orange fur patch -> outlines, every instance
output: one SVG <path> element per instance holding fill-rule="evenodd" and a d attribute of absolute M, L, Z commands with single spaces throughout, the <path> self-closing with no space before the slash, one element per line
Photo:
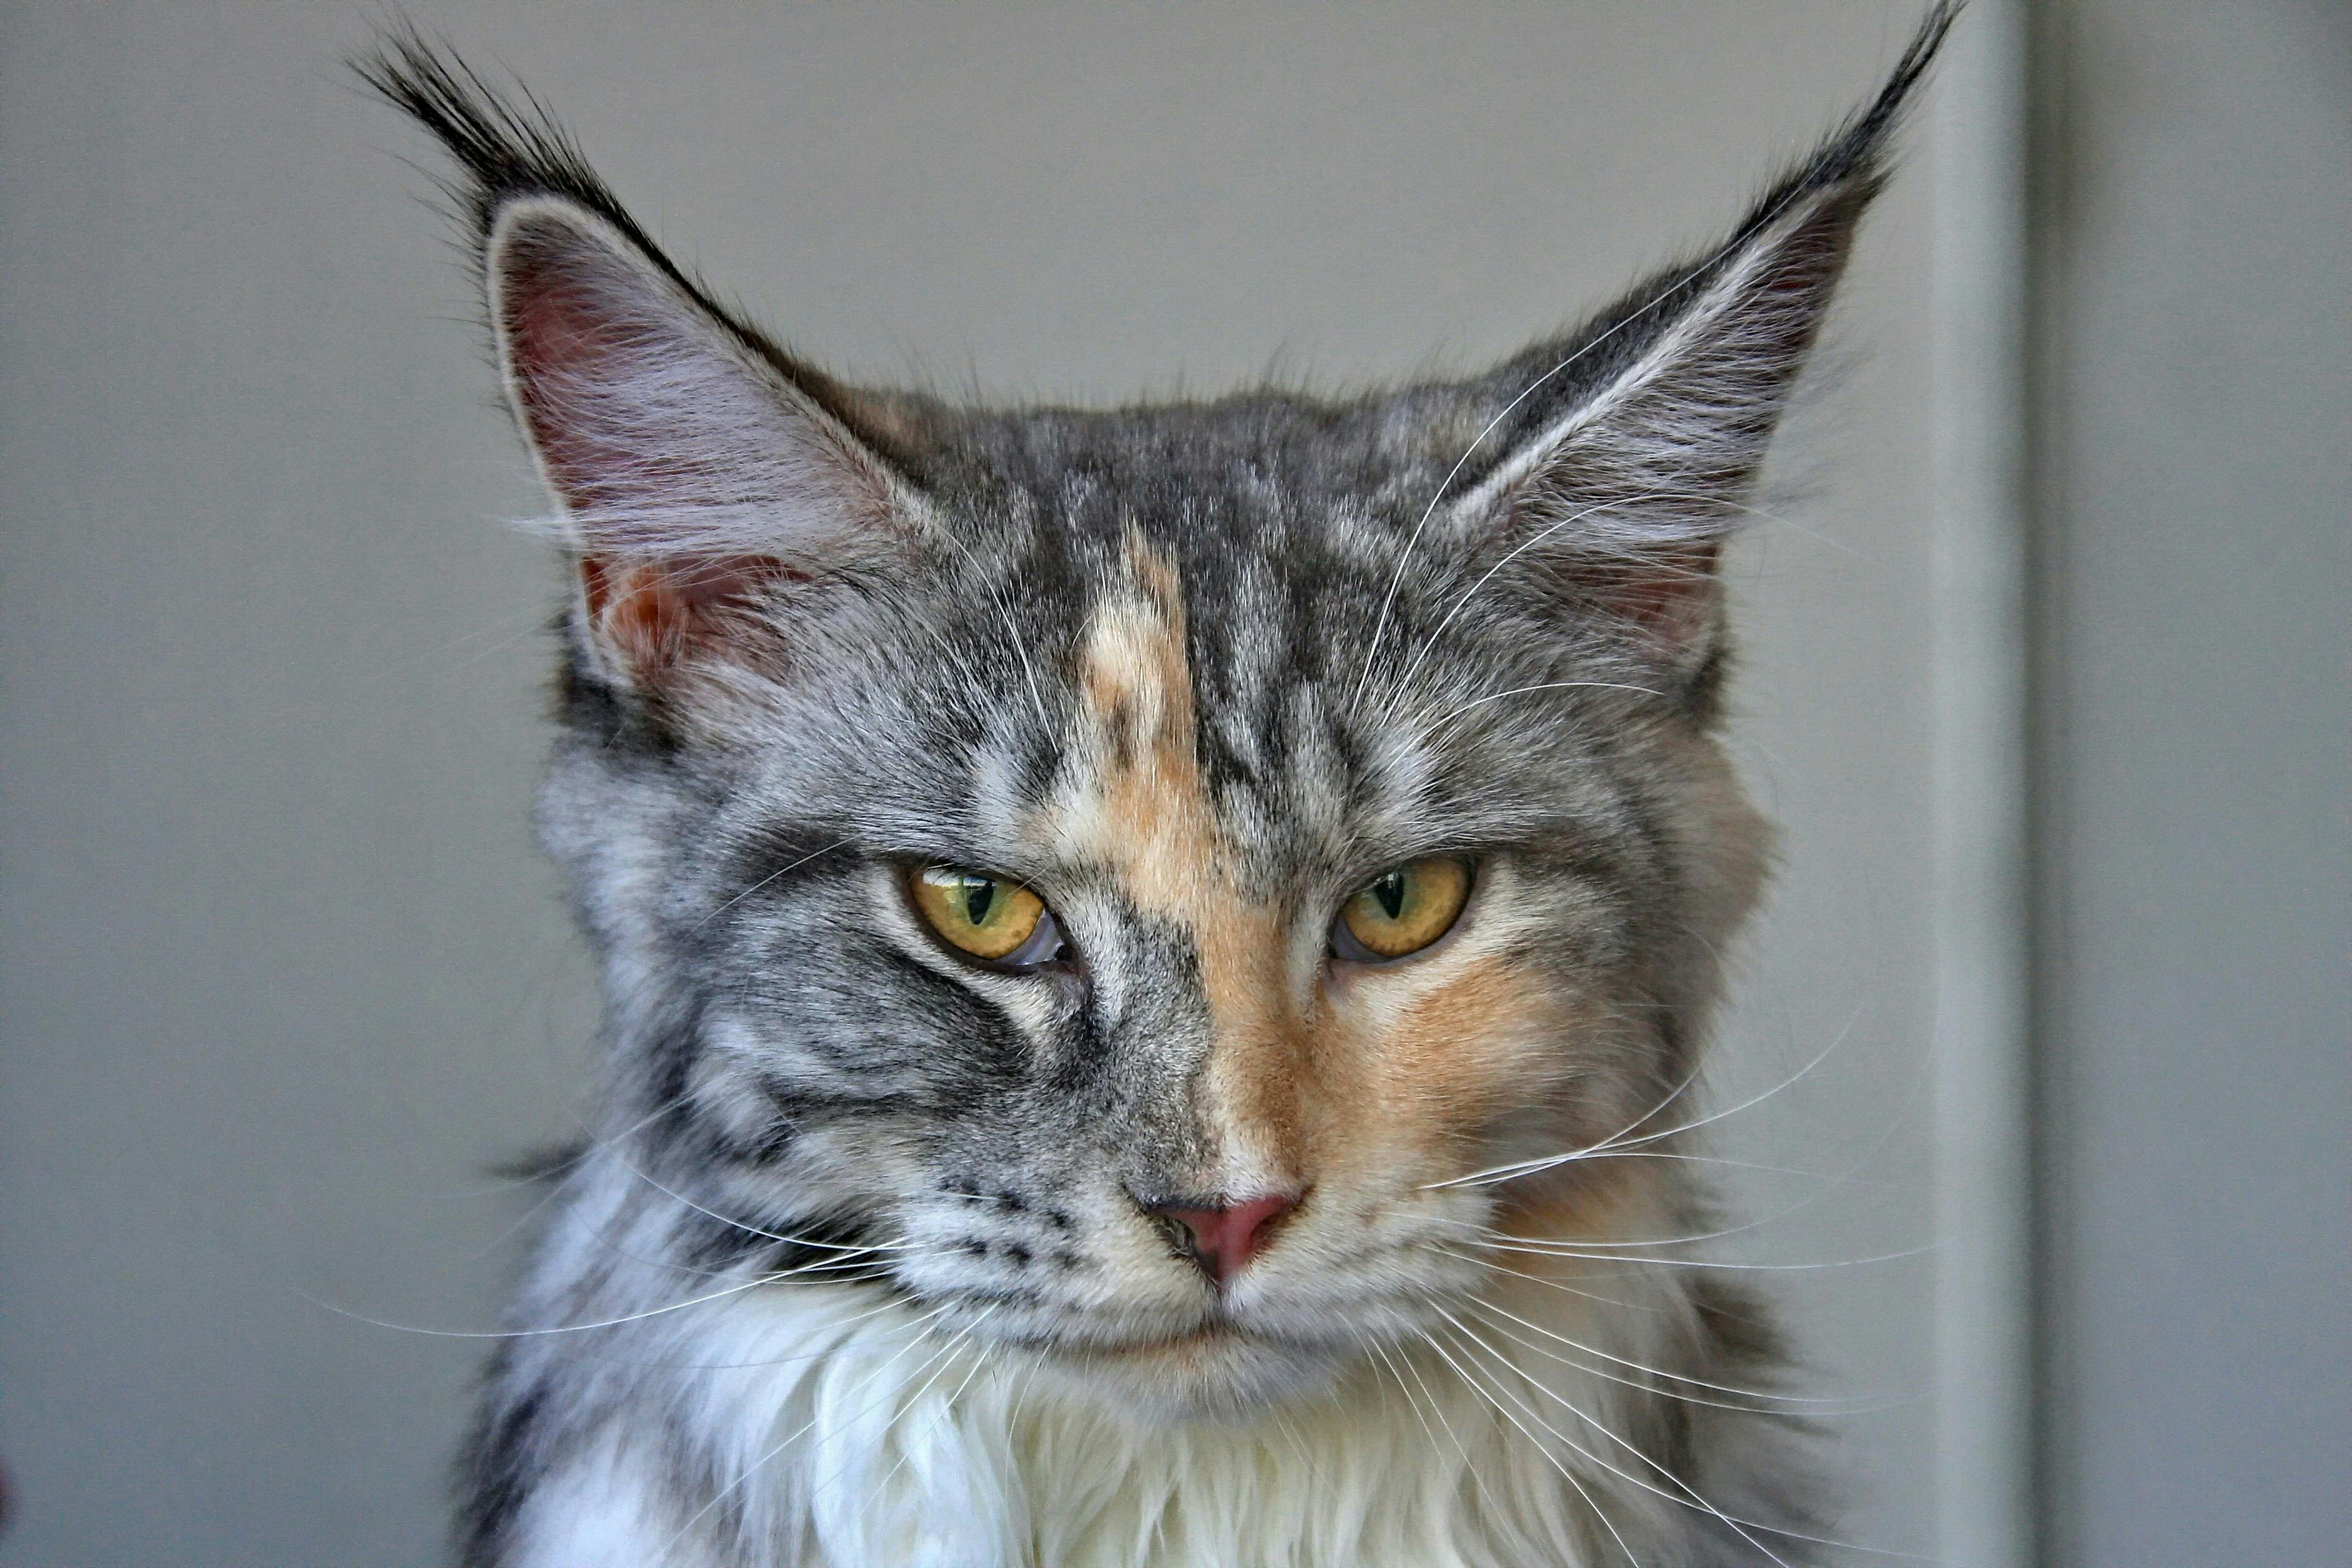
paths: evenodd
<path fill-rule="evenodd" d="M 1649 1162 L 1621 1160 L 1598 1163 L 1581 1172 L 1571 1171 L 1572 1179 L 1552 1183 L 1537 1197 L 1519 1196 L 1496 1210 L 1494 1228 L 1517 1238 L 1593 1243 L 1605 1252 L 1610 1243 L 1643 1243 L 1669 1237 L 1677 1221 L 1661 1199 L 1665 1184 L 1656 1165 Z M 1513 1260 L 1526 1267 L 1528 1260 Z"/>
<path fill-rule="evenodd" d="M 1465 963 L 1439 954 L 1409 968 L 1357 979 L 1349 996 L 1333 998 L 1292 972 L 1293 911 L 1244 896 L 1199 764 L 1196 704 L 1186 644 L 1186 608 L 1175 568 L 1139 536 L 1129 536 L 1127 566 L 1131 591 L 1099 608 L 1083 643 L 1076 681 L 1083 699 L 1079 745 L 1093 762 L 1087 789 L 1055 818 L 1055 835 L 1074 856 L 1109 867 L 1137 907 L 1184 927 L 1195 941 L 1213 1041 L 1202 1084 L 1206 1117 L 1221 1145 L 1216 1169 L 1198 1173 L 1202 1183 L 1235 1191 L 1294 1189 L 1346 1171 L 1415 1168 L 1438 1176 L 1444 1151 L 1541 1079 L 1544 1050 L 1564 1021 L 1562 1002 L 1549 987 L 1489 956 Z"/>
<path fill-rule="evenodd" d="M 1580 1026 L 1580 1009 L 1540 979 L 1490 954 L 1462 958 L 1441 952 L 1407 967 L 1355 977 L 1337 1008 L 1316 1068 L 1321 1126 L 1315 1154 L 1325 1170 L 1397 1171 L 1423 1181 L 1459 1174 L 1473 1134 L 1507 1112 L 1550 1092 L 1560 1033 Z"/>

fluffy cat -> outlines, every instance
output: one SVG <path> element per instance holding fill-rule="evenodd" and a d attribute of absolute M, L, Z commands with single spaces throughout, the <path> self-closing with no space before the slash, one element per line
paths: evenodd
<path fill-rule="evenodd" d="M 486 1385 L 464 1479 L 463 1557 L 479 1568 L 819 1568 L 1799 1563 L 1822 1557 L 1822 1517 L 1763 1307 L 1705 1260 L 1712 1207 L 1682 1149 L 1722 952 L 1758 894 L 1768 836 L 1717 741 L 1727 643 L 1717 564 L 1885 166 L 1891 131 L 1952 19 L 1937 5 L 1878 96 L 1763 196 L 1724 244 L 1483 375 L 1338 402 L 1273 392 L 1114 411 L 982 408 L 845 384 L 782 351 L 664 256 L 557 130 L 414 36 L 391 39 L 362 72 L 447 147 L 509 399 L 554 497 L 569 583 L 559 678 L 561 736 L 541 815 L 604 974 L 610 1064 L 599 1137 L 575 1156 Z"/>

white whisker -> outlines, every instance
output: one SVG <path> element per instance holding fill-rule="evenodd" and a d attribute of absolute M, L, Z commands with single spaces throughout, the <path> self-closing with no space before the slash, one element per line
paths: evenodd
<path fill-rule="evenodd" d="M 1540 1379 L 1526 1377 L 1510 1359 L 1466 1325 L 1441 1310 L 1441 1313 L 1465 1340 L 1585 1423 L 1631 1451 L 1687 1494 L 1688 1500 L 1662 1490 L 1617 1467 L 1565 1436 L 1529 1408 L 1528 1415 L 1550 1435 L 1587 1460 L 1632 1485 L 1685 1507 L 1695 1507 L 1719 1520 L 1780 1568 L 1792 1568 L 1787 1562 L 1752 1536 L 1741 1523 L 1711 1504 L 1669 1469 L 1589 1415 Z"/>
<path fill-rule="evenodd" d="M 905 1401 L 911 1409 L 952 1365 L 952 1353 L 963 1348 L 978 1349 L 962 1381 L 931 1414 L 932 1427 L 948 1419 L 951 1410 L 988 1361 L 984 1350 L 977 1345 L 975 1331 L 1000 1309 L 992 1304 L 954 1334 L 949 1342 L 950 1359 Z M 880 1494 L 912 1456 L 913 1447 L 901 1439 L 899 1458 L 871 1490 Z"/>
<path fill-rule="evenodd" d="M 1424 1342 L 1453 1367 L 1465 1386 L 1477 1394 L 1507 1420 L 1567 1481 L 1625 1553 L 1629 1563 L 1639 1568 L 1640 1560 L 1582 1481 L 1503 1404 L 1497 1396 L 1460 1364 L 1433 1334 L 1423 1334 Z"/>
<path fill-rule="evenodd" d="M 671 1313 L 779 1282 L 804 1271 L 804 1268 L 768 1273 L 728 1288 L 640 1312 L 593 1322 L 505 1331 L 450 1331 L 403 1324 L 369 1317 L 299 1291 L 315 1306 L 373 1327 L 431 1337 L 472 1340 L 503 1340 L 581 1333 L 618 1326 Z"/>
<path fill-rule="evenodd" d="M 1445 1416 L 1444 1406 L 1412 1362 L 1409 1353 L 1400 1349 L 1399 1354 L 1404 1370 L 1410 1373 L 1428 1403 L 1430 1410 L 1444 1429 L 1486 1505 L 1492 1510 L 1497 1506 L 1486 1486 L 1479 1467 L 1471 1460 L 1465 1446 Z"/>
<path fill-rule="evenodd" d="M 1520 1161 L 1423 1186 L 1423 1190 L 1465 1186 L 1486 1185 L 1534 1174 L 1614 1151 L 1623 1151 L 1686 1134 L 1755 1107 L 1801 1081 L 1843 1044 L 1861 1017 L 1862 1009 L 1858 1007 L 1845 1025 L 1824 1049 L 1794 1073 L 1762 1092 L 1740 1103 L 1674 1128 L 1634 1136 L 1618 1134 L 1593 1145 L 1555 1155 Z M 1656 1113 L 1663 1102 L 1633 1124 L 1637 1126 Z M 1686 1079 L 1675 1092 L 1677 1095 L 1692 1080 Z"/>
<path fill-rule="evenodd" d="M 718 917 L 782 877 L 835 851 L 847 847 L 856 841 L 851 838 L 844 838 L 802 857 L 761 879 L 719 905 L 694 925 L 692 931 L 698 933 Z"/>
<path fill-rule="evenodd" d="M 1664 695 L 1652 688 L 1619 682 L 1583 680 L 1541 683 L 1497 692 L 1459 706 L 1426 727 L 1427 731 L 1433 732 L 1464 714 L 1490 703 L 1518 695 L 1557 690 L 1585 689 L 1614 690 L 1635 693 L 1657 698 Z"/>
<path fill-rule="evenodd" d="M 660 1183 L 647 1174 L 624 1162 L 616 1162 L 631 1176 L 690 1209 L 730 1227 L 763 1239 L 795 1246 L 856 1255 L 888 1252 L 910 1252 L 923 1249 L 918 1245 L 904 1239 L 892 1242 L 864 1244 L 842 1244 L 776 1233 L 715 1211 Z"/>
<path fill-rule="evenodd" d="M 1843 1402 L 1817 1397 L 1788 1396 L 1773 1392 L 1743 1388 L 1652 1367 L 1604 1351 L 1528 1321 L 1495 1303 L 1473 1298 L 1468 1303 L 1472 1309 L 1496 1315 L 1583 1354 L 1656 1378 L 1663 1379 L 1741 1398 L 1781 1404 L 1813 1406 L 1837 1405 Z M 1650 1385 L 1625 1379 L 1602 1369 L 1565 1362 L 1585 1372 L 1654 1392 Z M 1726 1405 L 1720 1407 L 1753 1411 L 1754 1406 Z M 1547 1355 L 1555 1354 L 1530 1343 L 1528 1347 Z"/>
<path fill-rule="evenodd" d="M 951 528 L 937 528 L 932 533 L 954 545 L 963 555 L 973 574 L 971 580 L 982 583 L 1007 632 L 1009 643 L 1022 668 L 1041 726 L 1050 737 L 1055 727 L 1021 632 L 992 577 L 983 571 L 970 548 Z"/>
<path fill-rule="evenodd" d="M 1815 1271 L 1906 1260 L 1928 1255 L 1942 1249 L 1939 1243 L 1858 1258 L 1807 1262 L 1778 1263 L 1734 1261 L 1636 1255 L 1580 1249 L 1570 1244 L 1545 1246 L 1524 1242 L 1506 1242 L 1474 1239 L 1467 1244 L 1503 1251 L 1589 1261 L 1627 1264 L 1649 1268 L 1675 1267 L 1743 1271 Z"/>

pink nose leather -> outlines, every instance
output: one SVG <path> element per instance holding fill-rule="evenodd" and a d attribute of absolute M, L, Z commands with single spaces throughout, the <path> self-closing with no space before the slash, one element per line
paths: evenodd
<path fill-rule="evenodd" d="M 1192 1207 L 1152 1204 L 1151 1211 L 1179 1223 L 1189 1235 L 1194 1258 L 1221 1288 L 1228 1284 L 1264 1247 L 1278 1221 L 1297 1207 L 1298 1198 L 1286 1196 L 1266 1196 L 1223 1206 Z"/>

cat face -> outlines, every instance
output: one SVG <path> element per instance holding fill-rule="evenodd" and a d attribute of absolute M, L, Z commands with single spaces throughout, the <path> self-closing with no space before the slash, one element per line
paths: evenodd
<path fill-rule="evenodd" d="M 1595 1144 L 1635 1122 L 1689 1067 L 1680 1033 L 1702 1001 L 1665 979 L 1699 972 L 1753 888 L 1759 834 L 1685 697 L 1625 690 L 1625 668 L 1564 658 L 1537 610 L 1480 596 L 1487 557 L 1449 542 L 1423 558 L 1425 593 L 1378 623 L 1412 518 L 1268 475 L 1122 475 L 1140 420 L 1065 421 L 1055 468 L 1099 477 L 1017 489 L 1000 471 L 941 527 L 962 546 L 910 554 L 905 577 L 822 608 L 801 592 L 768 674 L 730 679 L 726 734 L 700 734 L 654 765 L 680 778 L 625 856 L 662 889 L 644 945 L 692 958 L 697 1015 L 656 1095 L 683 1099 L 680 1121 L 715 1138 L 728 1214 L 783 1235 L 819 1217 L 841 1234 L 893 1240 L 889 1277 L 959 1321 L 1175 1407 L 1243 1405 L 1323 1373 L 1365 1341 L 1416 1327 L 1475 1277 L 1495 1188 L 1444 1184 L 1494 1164 Z M 556 810 L 608 828 L 624 811 L 602 792 L 614 746 L 603 734 L 567 765 Z M 1199 1237 L 1174 1215 L 1274 1206 L 1251 1235 Z M 1580 1170 L 1549 1184 L 1546 1202 L 1598 1201 Z M 600 845 L 588 878 L 616 885 Z"/>
<path fill-rule="evenodd" d="M 1338 403 L 1273 392 L 1149 410 L 993 412 L 846 387 L 781 354 L 667 262 L 564 144 L 418 52 L 380 80 L 467 164 L 499 358 L 511 400 L 562 511 L 556 528 L 574 571 L 562 681 L 565 730 L 542 819 L 605 959 L 617 1064 L 612 1146 L 678 1209 L 706 1265 L 872 1280 L 1083 1385 L 1171 1415 L 1238 1410 L 1314 1385 L 1370 1347 L 1430 1326 L 1498 1266 L 1515 1228 L 1605 1238 L 1676 1207 L 1665 1163 L 1612 1157 L 1687 1082 L 1723 946 L 1755 895 L 1765 839 L 1712 735 L 1726 650 L 1717 561 L 1877 179 L 1876 150 L 1908 78 L 1764 199 L 1727 243 L 1485 376 Z"/>

